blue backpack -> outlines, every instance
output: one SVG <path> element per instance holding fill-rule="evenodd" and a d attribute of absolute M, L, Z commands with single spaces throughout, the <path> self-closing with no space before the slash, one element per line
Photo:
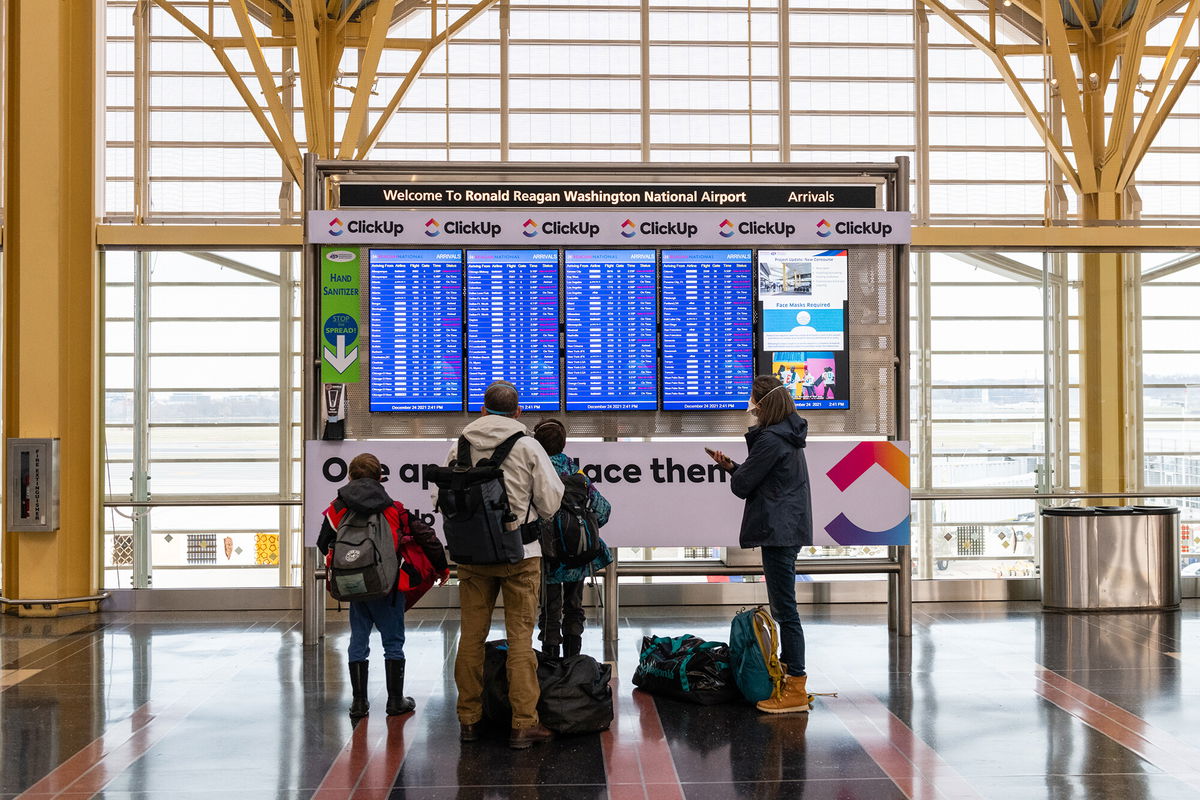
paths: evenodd
<path fill-rule="evenodd" d="M 753 609 L 744 610 L 735 615 L 731 625 L 729 649 L 730 653 L 730 664 L 737 686 L 745 698 L 751 702 L 759 702 L 777 696 L 783 688 L 783 668 L 778 657 L 778 633 L 776 623 L 764 607 L 759 606 Z"/>

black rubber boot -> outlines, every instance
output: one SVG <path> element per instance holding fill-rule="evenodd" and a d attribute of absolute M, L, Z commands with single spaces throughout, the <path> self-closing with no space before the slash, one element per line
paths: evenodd
<path fill-rule="evenodd" d="M 368 661 L 358 661 L 349 663 L 349 668 L 352 691 L 352 703 L 349 710 L 349 716 L 353 721 L 368 716 L 369 704 L 367 692 L 368 676 Z"/>
<path fill-rule="evenodd" d="M 386 680 L 388 695 L 386 710 L 387 716 L 395 716 L 409 713 L 415 710 L 416 705 L 413 698 L 404 696 L 405 668 L 406 659 L 385 660 Z"/>
<path fill-rule="evenodd" d="M 579 655 L 582 648 L 582 636 L 564 635 L 563 640 L 563 654 L 564 658 Z"/>

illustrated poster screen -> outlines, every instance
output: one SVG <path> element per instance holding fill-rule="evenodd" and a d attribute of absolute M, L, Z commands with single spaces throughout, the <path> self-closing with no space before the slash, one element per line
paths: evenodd
<path fill-rule="evenodd" d="M 753 258 L 750 250 L 663 250 L 662 255 L 662 410 L 726 410 L 746 408 L 754 369 Z"/>
<path fill-rule="evenodd" d="M 656 410 L 658 402 L 657 363 L 657 267 L 655 250 L 566 250 L 564 261 L 565 351 L 566 405 L 567 411 Z"/>
<path fill-rule="evenodd" d="M 468 250 L 466 258 L 467 306 L 467 404 L 470 412 L 482 409 L 484 391 L 495 380 L 505 379 L 518 387 L 524 411 L 559 411 L 559 263 L 557 250 Z"/>
<path fill-rule="evenodd" d="M 793 395 L 797 407 L 804 409 L 849 409 L 848 274 L 848 254 L 844 250 L 760 250 L 757 254 L 758 289 L 761 306 L 761 347 L 763 367 L 779 378 Z"/>
<path fill-rule="evenodd" d="M 370 363 L 370 384 L 369 409 L 374 412 L 406 412 L 461 411 L 463 406 L 462 250 L 411 250 L 371 249 L 369 256 L 370 284 L 369 307 Z"/>

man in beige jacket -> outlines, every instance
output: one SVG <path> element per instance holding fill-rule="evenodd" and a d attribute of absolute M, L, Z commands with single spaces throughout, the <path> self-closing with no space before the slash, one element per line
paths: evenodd
<path fill-rule="evenodd" d="M 514 564 L 458 565 L 461 618 L 459 647 L 455 666 L 461 741 L 475 741 L 480 737 L 485 644 L 498 594 L 503 594 L 506 632 L 508 643 L 507 668 L 509 699 L 513 710 L 509 746 L 520 750 L 553 737 L 551 732 L 540 724 L 537 709 L 540 691 L 537 679 L 537 660 L 531 643 L 539 609 L 541 578 L 541 545 L 535 541 L 524 546 L 524 559 Z M 522 524 L 553 516 L 560 506 L 564 486 L 544 450 L 531 436 L 518 439 L 503 464 L 504 482 L 511 510 Z M 521 414 L 518 391 L 512 383 L 497 381 L 485 391 L 482 415 L 462 431 L 471 447 L 472 463 L 489 457 L 497 446 L 516 433 L 528 431 L 517 419 Z M 446 464 L 457 455 L 457 442 L 451 448 Z"/>

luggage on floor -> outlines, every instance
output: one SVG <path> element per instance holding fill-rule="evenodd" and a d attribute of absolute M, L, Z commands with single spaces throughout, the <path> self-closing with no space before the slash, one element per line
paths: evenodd
<path fill-rule="evenodd" d="M 732 619 L 730 635 L 730 652 L 731 668 L 738 688 L 746 699 L 756 703 L 778 695 L 783 685 L 783 668 L 778 657 L 779 642 L 777 624 L 762 605 L 741 611 Z"/>
<path fill-rule="evenodd" d="M 611 665 L 600 663 L 586 653 L 557 660 L 538 652 L 538 679 L 541 690 L 538 711 L 541 724 L 560 735 L 590 733 L 607 730 L 613 719 L 613 702 L 610 685 Z M 511 725 L 512 709 L 508 699 L 508 681 L 506 669 L 508 648 L 505 639 L 485 644 L 483 711 L 484 718 L 497 725 L 507 727 Z"/>
<path fill-rule="evenodd" d="M 691 635 L 676 637 L 644 636 L 639 663 L 632 680 L 637 687 L 649 692 L 704 705 L 710 705 L 737 701 L 741 696 L 731 670 L 728 644 L 718 642 L 709 642 Z"/>

